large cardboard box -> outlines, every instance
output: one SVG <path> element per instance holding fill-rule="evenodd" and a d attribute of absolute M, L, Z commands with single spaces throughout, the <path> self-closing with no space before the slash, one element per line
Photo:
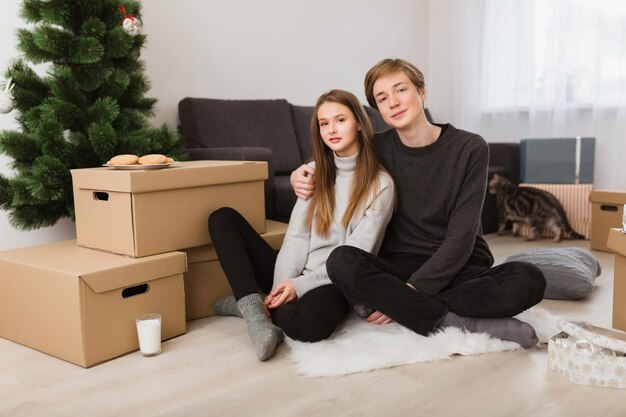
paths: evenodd
<path fill-rule="evenodd" d="M 168 339 L 186 332 L 183 274 L 186 268 L 185 253 L 177 252 L 136 259 L 78 247 L 74 240 L 57 243 L 0 252 L 0 336 L 84 367 L 88 367 L 138 349 L 135 316 L 145 313 L 159 313 L 162 317 L 162 340 Z"/>
<path fill-rule="evenodd" d="M 548 183 L 557 184 L 561 183 L 580 184 L 593 183 L 594 177 L 595 138 L 542 138 L 540 139 L 521 139 L 520 144 L 520 182 L 527 183 Z"/>
<path fill-rule="evenodd" d="M 213 305 L 218 298 L 232 295 L 232 291 L 219 262 L 213 244 L 185 250 L 188 260 L 188 270 L 184 275 L 186 312 L 187 320 L 197 319 L 214 315 Z M 284 223 L 267 220 L 265 233 L 260 236 L 275 250 L 280 250 L 288 225 Z"/>
<path fill-rule="evenodd" d="M 589 239 L 591 232 L 591 205 L 589 201 L 590 195 L 592 191 L 592 184 L 526 184 L 520 184 L 520 187 L 531 187 L 550 192 L 557 198 L 564 208 L 570 224 L 575 231 Z M 519 230 L 521 236 L 528 236 L 530 232 L 529 226 L 522 224 Z M 553 232 L 545 226 L 542 232 L 542 238 L 553 238 Z"/>
<path fill-rule="evenodd" d="M 612 252 L 607 246 L 607 241 L 610 228 L 621 228 L 624 210 L 624 204 L 626 204 L 626 190 L 594 190 L 590 197 L 592 209 L 591 248 L 596 250 Z"/>
<path fill-rule="evenodd" d="M 221 207 L 228 206 L 237 209 L 259 233 L 263 233 L 265 225 L 264 192 L 264 180 L 268 178 L 267 162 L 217 161 L 195 161 L 180 163 L 162 170 L 123 170 L 112 168 L 96 168 L 72 170 L 78 245 L 135 257 L 139 257 L 204 245 L 211 243 L 207 227 L 208 214 Z"/>
<path fill-rule="evenodd" d="M 620 229 L 611 229 L 609 233 L 607 246 L 615 252 L 614 282 L 613 305 L 613 316 L 612 327 L 626 332 L 626 234 L 621 233 Z"/>

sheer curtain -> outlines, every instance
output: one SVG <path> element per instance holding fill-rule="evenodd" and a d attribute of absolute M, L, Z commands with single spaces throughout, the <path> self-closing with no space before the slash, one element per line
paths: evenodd
<path fill-rule="evenodd" d="M 522 138 L 535 137 L 596 136 L 595 188 L 626 188 L 626 114 L 626 3 L 618 0 L 430 0 L 429 5 L 429 63 L 427 69 L 427 102 L 435 115 L 462 128 L 480 133 L 488 141 L 518 141 Z"/>

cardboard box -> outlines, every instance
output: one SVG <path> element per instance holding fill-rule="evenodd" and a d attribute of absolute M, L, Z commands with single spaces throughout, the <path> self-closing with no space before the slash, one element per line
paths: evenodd
<path fill-rule="evenodd" d="M 567 215 L 569 223 L 575 231 L 589 239 L 591 232 L 591 205 L 589 201 L 590 195 L 592 191 L 592 184 L 530 184 L 527 183 L 518 185 L 521 187 L 531 187 L 550 192 L 560 201 Z M 528 236 L 530 232 L 530 227 L 524 224 L 520 224 L 520 236 Z M 545 226 L 540 237 L 547 238 L 552 238 L 554 233 Z"/>
<path fill-rule="evenodd" d="M 610 228 L 621 228 L 624 210 L 624 204 L 626 204 L 626 190 L 594 190 L 591 194 L 590 200 L 592 209 L 591 249 L 612 252 L 607 246 L 607 241 Z"/>
<path fill-rule="evenodd" d="M 265 225 L 264 180 L 268 178 L 267 162 L 215 161 L 195 161 L 181 163 L 163 170 L 120 170 L 113 168 L 96 168 L 72 170 L 78 245 L 135 257 L 139 257 L 204 245 L 211 243 L 207 227 L 208 214 L 221 207 L 228 206 L 237 209 L 259 233 L 263 233 Z"/>
<path fill-rule="evenodd" d="M 183 274 L 186 268 L 185 253 L 177 252 L 136 259 L 78 247 L 74 240 L 57 243 L 0 252 L 0 336 L 84 367 L 88 367 L 138 349 L 138 340 L 135 322 L 136 315 L 147 313 L 159 313 L 162 317 L 162 340 L 168 339 L 186 332 Z"/>
<path fill-rule="evenodd" d="M 626 332 L 626 234 L 621 233 L 620 229 L 611 229 L 609 233 L 607 246 L 615 252 L 614 282 L 613 305 L 613 316 L 612 327 Z"/>
<path fill-rule="evenodd" d="M 520 183 L 546 183 L 557 184 L 561 183 L 580 184 L 594 183 L 595 138 L 546 138 L 540 139 L 521 139 L 520 144 Z"/>
<path fill-rule="evenodd" d="M 213 245 L 209 245 L 185 250 L 188 260 L 188 271 L 184 274 L 186 314 L 188 320 L 197 319 L 214 315 L 213 304 L 219 298 L 232 295 L 232 291 L 219 262 Z M 267 220 L 265 233 L 260 236 L 274 249 L 279 250 L 282 244 L 288 225 L 284 223 Z"/>

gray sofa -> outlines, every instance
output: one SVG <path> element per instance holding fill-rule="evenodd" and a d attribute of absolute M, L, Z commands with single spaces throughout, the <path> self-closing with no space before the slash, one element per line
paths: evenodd
<path fill-rule="evenodd" d="M 269 178 L 266 183 L 266 216 L 271 219 L 287 222 L 296 199 L 289 182 L 291 172 L 312 156 L 310 122 L 314 107 L 293 105 L 283 99 L 271 100 L 229 100 L 202 98 L 185 98 L 179 102 L 180 130 L 191 158 L 195 160 L 213 159 L 218 160 L 260 160 L 269 162 Z M 490 155 L 489 178 L 495 173 L 503 175 L 515 183 L 519 183 L 519 143 L 489 143 Z M 497 211 L 495 197 L 487 193 L 482 216 L 483 233 L 489 233 L 497 230 Z M 388 129 L 378 111 L 365 107 L 372 120 L 375 132 Z M 427 118 L 431 120 L 427 109 Z"/>
<path fill-rule="evenodd" d="M 519 151 L 520 147 L 519 143 L 499 143 L 493 142 L 489 144 L 490 157 L 488 175 L 488 179 L 491 179 L 494 174 L 498 174 L 507 178 L 515 184 L 519 184 L 520 163 L 519 158 Z M 498 227 L 498 214 L 496 196 L 487 192 L 484 203 L 481 217 L 483 233 L 492 233 L 497 231 Z"/>
<path fill-rule="evenodd" d="M 310 123 L 314 107 L 292 105 L 283 99 L 271 100 L 229 100 L 202 98 L 184 98 L 179 104 L 180 131 L 192 160 L 256 160 L 267 161 L 269 165 L 269 178 L 266 183 L 266 214 L 268 218 L 280 221 L 288 222 L 296 197 L 289 184 L 290 173 L 311 157 L 312 149 L 310 134 Z M 366 109 L 372 119 L 375 131 L 385 130 L 387 126 L 378 112 L 368 107 Z"/>

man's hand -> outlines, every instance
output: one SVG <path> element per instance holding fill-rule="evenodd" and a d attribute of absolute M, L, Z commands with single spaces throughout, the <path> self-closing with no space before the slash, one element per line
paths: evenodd
<path fill-rule="evenodd" d="M 290 177 L 290 182 L 293 189 L 297 197 L 307 200 L 313 195 L 313 191 L 315 187 L 315 178 L 314 180 L 315 169 L 306 165 L 301 165 L 300 167 L 293 171 Z"/>
<path fill-rule="evenodd" d="M 393 320 L 382 313 L 378 311 L 376 311 L 370 315 L 365 319 L 370 323 L 379 325 L 383 325 L 388 324 L 395 322 Z"/>
<path fill-rule="evenodd" d="M 290 279 L 287 279 L 276 286 L 264 300 L 264 304 L 267 308 L 271 309 L 276 308 L 282 305 L 290 302 L 297 299 L 297 295 L 292 283 Z"/>

